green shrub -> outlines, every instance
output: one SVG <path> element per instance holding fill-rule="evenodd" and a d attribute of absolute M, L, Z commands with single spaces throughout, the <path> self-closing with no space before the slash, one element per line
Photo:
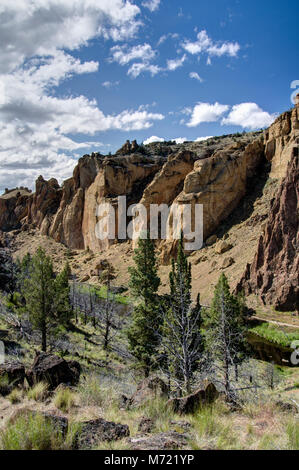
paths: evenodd
<path fill-rule="evenodd" d="M 269 341 L 279 345 L 283 347 L 290 347 L 293 341 L 299 341 L 299 333 L 287 333 L 265 323 L 250 329 L 249 332 L 250 332 Z"/>
<path fill-rule="evenodd" d="M 155 397 L 157 398 L 152 398 L 140 406 L 140 409 L 144 415 L 150 418 L 155 421 L 157 419 L 166 421 L 174 416 L 174 414 L 171 407 L 167 406 L 167 399 L 162 397 Z"/>
<path fill-rule="evenodd" d="M 59 409 L 64 412 L 67 412 L 74 406 L 75 402 L 75 398 L 74 394 L 70 389 L 66 388 L 61 388 L 56 394 L 54 400 L 54 405 Z"/>
<path fill-rule="evenodd" d="M 7 399 L 12 403 L 10 404 L 15 404 L 20 403 L 23 397 L 23 391 L 19 389 L 13 389 L 9 395 L 8 394 Z"/>
<path fill-rule="evenodd" d="M 289 449 L 294 450 L 299 450 L 299 422 L 294 419 L 287 424 L 286 432 L 287 432 L 288 439 Z"/>
<path fill-rule="evenodd" d="M 63 444 L 63 439 L 60 433 L 54 427 L 52 423 L 47 420 L 40 414 L 30 414 L 21 416 L 7 426 L 4 430 L 0 432 L 0 450 L 54 450 L 62 448 Z"/>
<path fill-rule="evenodd" d="M 82 380 L 78 387 L 78 391 L 80 395 L 80 400 L 82 405 L 89 406 L 96 406 L 103 407 L 107 408 L 115 402 L 115 394 L 111 388 L 104 387 L 100 387 L 100 383 L 99 378 L 95 375 L 90 375 Z"/>
<path fill-rule="evenodd" d="M 47 384 L 44 382 L 38 382 L 38 383 L 34 385 L 31 389 L 28 390 L 27 395 L 28 399 L 31 399 L 37 401 L 42 401 L 46 399 L 48 395 L 48 384 Z"/>

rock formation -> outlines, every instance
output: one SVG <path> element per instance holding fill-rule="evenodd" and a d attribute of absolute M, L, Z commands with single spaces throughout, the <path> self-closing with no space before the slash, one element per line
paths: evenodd
<path fill-rule="evenodd" d="M 271 126 L 264 132 L 265 148 L 265 156 L 271 163 L 271 170 L 270 177 L 275 178 L 281 178 L 285 176 L 288 163 L 292 156 L 294 146 L 298 145 L 299 141 L 299 102 L 297 102 L 295 107 L 290 111 L 286 112 L 279 116 Z"/>
<path fill-rule="evenodd" d="M 37 180 L 35 193 L 17 194 L 8 198 L 6 195 L 0 197 L 0 230 L 7 231 L 19 228 L 25 229 L 32 227 L 38 228 L 42 234 L 48 236 L 72 249 L 90 249 L 96 252 L 106 250 L 114 240 L 99 240 L 96 236 L 95 229 L 98 222 L 96 211 L 99 204 L 109 202 L 116 209 L 116 233 L 118 233 L 118 217 L 117 196 L 126 196 L 127 205 L 141 202 L 148 208 L 150 204 L 197 203 L 204 205 L 204 229 L 206 238 L 216 228 L 219 223 L 231 213 L 245 193 L 247 177 L 251 176 L 263 157 L 263 144 L 260 135 L 251 133 L 228 139 L 215 139 L 215 143 L 189 143 L 180 145 L 160 144 L 157 148 L 152 146 L 140 147 L 134 142 L 125 144 L 115 156 L 103 156 L 97 153 L 86 155 L 79 160 L 72 177 L 65 181 L 60 187 L 55 179 L 45 181 L 41 175 Z M 176 243 L 162 243 L 162 260 L 167 263 Z M 158 149 L 160 154 L 154 154 Z"/>
<path fill-rule="evenodd" d="M 299 237 L 298 226 L 299 204 L 299 164 L 298 147 L 294 147 L 292 157 L 288 165 L 286 175 L 275 198 L 272 202 L 268 221 L 259 241 L 257 253 L 252 264 L 247 266 L 246 271 L 237 287 L 237 291 L 244 290 L 246 294 L 254 293 L 258 294 L 264 303 L 271 304 L 278 310 L 285 311 L 291 311 L 299 308 Z"/>
<path fill-rule="evenodd" d="M 54 178 L 46 182 L 41 176 L 36 182 L 36 190 L 32 194 L 26 189 L 10 191 L 0 197 L 0 229 L 4 232 L 17 229 L 26 230 L 32 227 L 71 249 L 89 249 L 96 253 L 109 249 L 110 245 L 119 241 L 118 236 L 119 215 L 118 210 L 118 196 L 126 196 L 127 205 L 141 203 L 148 209 L 151 204 L 190 204 L 194 213 L 195 204 L 203 204 L 203 218 L 204 240 L 208 239 L 223 221 L 228 218 L 247 192 L 248 180 L 253 178 L 261 163 L 271 162 L 271 177 L 280 179 L 285 176 L 288 163 L 298 150 L 299 132 L 299 103 L 294 109 L 282 114 L 265 132 L 247 133 L 216 137 L 203 142 L 187 142 L 179 145 L 172 142 L 164 142 L 138 146 L 136 141 L 126 143 L 115 155 L 104 156 L 98 153 L 87 154 L 79 160 L 72 177 L 67 180 L 60 186 Z M 95 232 L 99 219 L 96 213 L 98 205 L 102 203 L 109 203 L 115 208 L 115 239 L 99 240 Z M 158 243 L 162 263 L 167 264 L 176 250 L 177 241 L 161 240 Z M 279 231 L 279 224 L 273 228 Z M 171 227 L 172 215 L 169 219 Z"/>
<path fill-rule="evenodd" d="M 39 382 L 46 382 L 51 390 L 53 390 L 61 384 L 76 385 L 79 381 L 81 369 L 80 364 L 75 361 L 67 361 L 53 354 L 41 353 L 37 354 L 31 367 L 26 373 L 26 377 L 30 387 Z"/>

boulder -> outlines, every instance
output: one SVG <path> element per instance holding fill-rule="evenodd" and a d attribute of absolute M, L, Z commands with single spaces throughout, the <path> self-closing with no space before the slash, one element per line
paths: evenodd
<path fill-rule="evenodd" d="M 7 387 L 4 388 L 6 388 L 8 393 L 9 393 L 10 389 L 17 386 L 22 385 L 23 385 L 25 377 L 25 367 L 23 364 L 19 363 L 3 363 L 5 364 L 0 364 L 0 378 L 3 377 L 7 377 Z M 2 393 L 5 391 L 3 388 Z M 0 392 L 1 394 L 1 389 Z"/>
<path fill-rule="evenodd" d="M 27 407 L 25 407 L 16 410 L 11 416 L 8 421 L 8 424 L 13 424 L 21 417 L 27 417 L 40 415 L 44 418 L 47 423 L 50 423 L 53 428 L 64 436 L 66 436 L 68 429 L 68 420 L 66 417 L 58 415 L 56 411 L 52 410 L 48 411 L 37 411 Z"/>
<path fill-rule="evenodd" d="M 216 243 L 217 241 L 217 234 L 216 236 L 215 234 L 207 238 L 205 242 L 207 246 L 210 246 Z"/>
<path fill-rule="evenodd" d="M 294 403 L 285 402 L 281 401 L 277 401 L 275 404 L 281 411 L 290 413 L 295 414 L 299 413 L 299 406 L 298 406 Z"/>
<path fill-rule="evenodd" d="M 75 361 L 66 362 L 64 359 L 52 354 L 40 353 L 36 357 L 32 366 L 27 372 L 26 375 L 29 385 L 32 386 L 36 383 L 42 381 L 48 383 L 50 390 L 54 390 L 59 384 L 74 385 L 78 383 L 80 376 L 80 364 Z"/>
<path fill-rule="evenodd" d="M 67 361 L 68 366 L 70 369 L 73 375 L 73 379 L 75 385 L 76 384 L 79 382 L 81 371 L 81 367 L 80 363 L 74 360 L 70 360 L 72 361 Z"/>
<path fill-rule="evenodd" d="M 129 406 L 135 407 L 140 405 L 153 398 L 158 397 L 167 397 L 169 392 L 169 388 L 164 382 L 164 381 L 157 377 L 149 377 L 141 382 L 138 386 L 136 391 L 130 399 Z"/>
<path fill-rule="evenodd" d="M 200 388 L 195 392 L 185 397 L 169 399 L 168 404 L 172 409 L 175 413 L 182 414 L 195 413 L 199 407 L 207 404 L 212 403 L 219 397 L 219 393 L 213 383 L 208 383 L 204 388 Z"/>
<path fill-rule="evenodd" d="M 225 269 L 231 266 L 235 262 L 233 258 L 231 257 L 226 257 L 221 264 L 221 268 L 224 269 Z"/>
<path fill-rule="evenodd" d="M 153 430 L 154 426 L 154 423 L 152 419 L 151 418 L 143 417 L 142 417 L 139 423 L 138 427 L 138 431 L 142 433 L 149 433 Z"/>
<path fill-rule="evenodd" d="M 93 420 L 80 423 L 80 428 L 77 436 L 75 440 L 76 443 L 75 446 L 80 449 L 91 449 L 95 447 L 102 441 L 113 441 L 121 439 L 128 437 L 130 433 L 128 425 L 118 424 L 113 422 L 109 422 L 101 418 Z"/>
<path fill-rule="evenodd" d="M 222 254 L 230 250 L 233 246 L 226 241 L 222 240 L 218 242 L 215 247 L 215 252 L 218 254 Z"/>

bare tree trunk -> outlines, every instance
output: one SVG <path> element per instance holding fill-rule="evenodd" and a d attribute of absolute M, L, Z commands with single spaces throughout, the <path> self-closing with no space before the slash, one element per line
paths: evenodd
<path fill-rule="evenodd" d="M 42 351 L 45 352 L 47 351 L 47 332 L 46 323 L 47 322 L 43 321 L 41 330 L 42 336 Z"/>
<path fill-rule="evenodd" d="M 229 399 L 230 397 L 230 387 L 229 368 L 229 361 L 228 346 L 228 342 L 226 330 L 225 319 L 225 305 L 223 296 L 222 295 L 221 304 L 221 323 L 223 340 L 224 348 L 224 384 L 226 397 Z"/>
<path fill-rule="evenodd" d="M 235 379 L 237 383 L 239 379 L 239 374 L 238 365 L 236 362 L 234 366 L 235 368 Z"/>

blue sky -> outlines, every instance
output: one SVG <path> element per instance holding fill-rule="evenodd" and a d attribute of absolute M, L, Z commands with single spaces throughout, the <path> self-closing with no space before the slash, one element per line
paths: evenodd
<path fill-rule="evenodd" d="M 183 138 L 190 140 L 268 126 L 279 113 L 291 107 L 291 82 L 299 80 L 298 61 L 298 1 L 268 1 L 178 0 L 139 0 L 128 2 L 120 0 L 0 0 L 0 188 L 18 185 L 32 185 L 37 176 L 56 177 L 59 181 L 71 175 L 77 158 L 94 150 L 102 153 L 115 152 L 127 139 L 147 142 L 156 138 L 168 140 Z"/>

